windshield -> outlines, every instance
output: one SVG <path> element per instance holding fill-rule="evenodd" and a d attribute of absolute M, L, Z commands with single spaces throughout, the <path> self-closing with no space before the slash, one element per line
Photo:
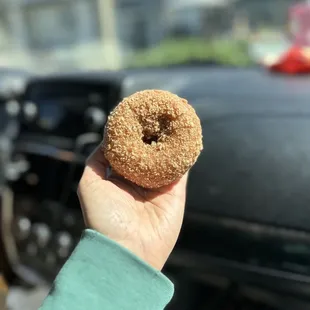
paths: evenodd
<path fill-rule="evenodd" d="M 101 69 L 115 70 L 126 68 L 164 67 L 172 65 L 193 64 L 216 64 L 236 66 L 250 66 L 267 56 L 281 53 L 289 46 L 288 19 L 289 8 L 297 1 L 290 0 L 118 0 L 0 0 L 0 66 L 17 67 L 37 72 L 50 72 L 70 70 Z"/>

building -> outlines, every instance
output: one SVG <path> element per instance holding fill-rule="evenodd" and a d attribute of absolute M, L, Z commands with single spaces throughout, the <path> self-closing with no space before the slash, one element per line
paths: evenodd
<path fill-rule="evenodd" d="M 112 36 L 107 36 L 107 30 L 102 34 L 101 20 L 104 16 L 100 14 L 103 8 L 100 4 L 104 3 L 105 15 L 108 10 L 113 11 L 113 7 L 110 4 L 115 0 L 23 0 L 6 0 L 5 5 L 7 17 L 7 22 L 9 26 L 9 35 L 11 39 L 10 46 L 12 51 L 21 55 L 27 55 L 27 58 L 34 63 L 33 68 L 38 67 L 38 63 L 42 62 L 41 68 L 50 66 L 56 70 L 77 67 L 82 62 L 95 57 L 89 57 L 92 53 L 99 59 L 99 66 L 102 66 L 100 60 L 106 60 L 113 47 Z M 112 67 L 117 67 L 116 61 L 105 61 Z M 113 51 L 115 60 L 117 54 Z M 107 28 L 109 26 L 106 19 Z"/>
<path fill-rule="evenodd" d="M 0 40 L 5 45 L 21 55 L 27 55 L 36 62 L 41 62 L 46 66 L 47 63 L 56 70 L 80 67 L 116 69 L 121 66 L 123 57 L 133 51 L 156 43 L 162 35 L 159 19 L 161 14 L 160 0 L 0 0 L 3 8 L 0 15 Z M 8 26 L 2 39 L 2 23 Z M 5 38 L 10 38 L 9 44 Z"/>
<path fill-rule="evenodd" d="M 167 26 L 169 31 L 191 35 L 202 35 L 205 37 L 212 35 L 216 35 L 223 32 L 227 29 L 231 28 L 232 10 L 234 3 L 238 0 L 167 0 L 165 12 L 169 18 L 167 16 Z"/>

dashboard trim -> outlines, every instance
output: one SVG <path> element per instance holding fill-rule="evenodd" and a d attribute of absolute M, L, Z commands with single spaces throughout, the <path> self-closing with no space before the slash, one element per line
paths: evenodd
<path fill-rule="evenodd" d="M 50 144 L 46 144 L 31 142 L 23 141 L 25 142 L 20 142 L 16 145 L 15 150 L 17 152 L 23 152 L 27 154 L 31 154 L 43 156 L 52 158 L 61 161 L 71 163 L 84 163 L 86 158 L 85 157 L 71 151 L 60 149 L 56 147 L 51 146 Z"/>
<path fill-rule="evenodd" d="M 198 212 L 189 211 L 186 215 L 185 220 L 196 225 L 215 224 L 227 229 L 233 229 L 245 233 L 258 235 L 262 237 L 275 237 L 283 239 L 283 240 L 304 242 L 305 243 L 310 244 L 310 232 L 305 231 L 301 230 L 297 230 L 290 228 L 280 227 L 272 225 L 262 224 L 264 223 L 246 221 L 244 220 L 221 216 L 217 216 L 210 214 L 202 214 Z"/>
<path fill-rule="evenodd" d="M 310 277 L 308 276 L 267 268 L 258 267 L 236 262 L 213 256 L 196 254 L 186 250 L 175 249 L 168 261 L 167 265 L 176 268 L 186 268 L 188 272 L 197 273 L 209 273 L 227 277 L 233 281 L 240 283 L 245 283 L 259 285 L 278 290 L 285 291 L 299 295 L 308 295 L 310 288 Z"/>

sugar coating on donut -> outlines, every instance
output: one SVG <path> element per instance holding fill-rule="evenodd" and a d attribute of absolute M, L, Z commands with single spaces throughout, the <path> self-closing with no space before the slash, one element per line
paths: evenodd
<path fill-rule="evenodd" d="M 111 112 L 106 125 L 102 147 L 105 157 L 116 172 L 132 182 L 144 188 L 158 188 L 170 184 L 183 176 L 195 163 L 203 147 L 202 140 L 202 130 L 200 120 L 192 106 L 184 99 L 167 91 L 157 90 L 145 90 L 136 93 L 126 98 Z"/>

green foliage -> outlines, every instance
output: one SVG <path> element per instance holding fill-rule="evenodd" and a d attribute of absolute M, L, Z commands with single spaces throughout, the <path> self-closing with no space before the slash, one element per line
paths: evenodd
<path fill-rule="evenodd" d="M 218 62 L 224 65 L 243 66 L 247 66 L 252 64 L 252 61 L 248 53 L 248 46 L 246 42 L 227 39 L 204 40 L 199 38 L 190 38 L 188 39 L 172 39 L 163 41 L 158 45 L 156 47 L 136 52 L 134 56 L 128 61 L 127 66 L 130 67 L 155 67 L 173 65 L 197 61 L 197 62 L 210 61 Z"/>

